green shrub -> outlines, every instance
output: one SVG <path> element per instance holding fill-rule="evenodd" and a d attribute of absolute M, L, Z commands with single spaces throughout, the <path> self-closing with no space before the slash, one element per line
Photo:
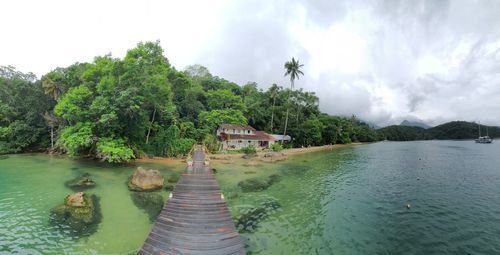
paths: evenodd
<path fill-rule="evenodd" d="M 96 156 L 101 159 L 110 163 L 114 163 L 127 162 L 134 158 L 135 158 L 133 150 L 126 145 L 124 140 L 119 138 L 101 138 L 97 143 L 97 151 Z"/>
<path fill-rule="evenodd" d="M 278 142 L 275 143 L 271 145 L 271 150 L 277 152 L 279 152 L 283 150 L 283 146 Z"/>
<path fill-rule="evenodd" d="M 251 145 L 250 146 L 242 148 L 240 151 L 243 153 L 250 155 L 253 155 L 257 153 L 255 146 Z"/>

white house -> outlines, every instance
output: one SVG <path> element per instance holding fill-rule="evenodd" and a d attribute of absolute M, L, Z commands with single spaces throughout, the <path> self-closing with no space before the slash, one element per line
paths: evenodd
<path fill-rule="evenodd" d="M 265 132 L 256 130 L 250 126 L 244 126 L 233 124 L 221 124 L 217 130 L 217 135 L 222 144 L 222 150 L 237 150 L 252 145 L 256 148 L 268 148 L 274 143 L 276 139 L 270 135 Z"/>

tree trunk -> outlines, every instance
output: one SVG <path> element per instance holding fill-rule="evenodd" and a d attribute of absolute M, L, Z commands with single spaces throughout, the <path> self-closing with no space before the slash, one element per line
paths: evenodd
<path fill-rule="evenodd" d="M 53 126 L 52 125 L 50 126 L 51 130 L 51 149 L 55 148 L 54 147 L 54 135 Z"/>
<path fill-rule="evenodd" d="M 149 140 L 150 133 L 155 117 L 156 112 L 156 108 L 154 108 L 154 110 L 151 123 L 149 128 L 148 131 L 146 139 L 146 144 L 148 144 Z"/>
<path fill-rule="evenodd" d="M 299 119 L 300 109 L 300 105 L 299 104 L 297 108 L 297 112 L 296 121 L 298 127 L 299 125 Z"/>
<path fill-rule="evenodd" d="M 273 133 L 273 126 L 274 116 L 275 100 L 275 96 L 273 99 L 272 113 L 271 122 L 271 133 Z"/>
<path fill-rule="evenodd" d="M 289 103 L 291 94 L 289 94 L 287 100 L 287 107 L 285 123 L 284 132 L 282 139 L 282 143 L 283 145 L 284 141 L 286 134 L 287 127 L 289 114 Z M 291 79 L 291 91 L 293 91 L 294 83 L 293 79 L 292 81 Z"/>
<path fill-rule="evenodd" d="M 288 120 L 289 113 L 289 109 L 287 107 L 286 115 L 285 124 L 284 131 L 282 139 L 282 143 L 283 145 L 284 141 L 286 135 Z"/>

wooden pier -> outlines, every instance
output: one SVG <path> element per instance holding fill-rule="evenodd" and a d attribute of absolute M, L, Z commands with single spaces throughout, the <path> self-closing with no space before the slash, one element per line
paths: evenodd
<path fill-rule="evenodd" d="M 165 204 L 139 254 L 202 254 L 213 255 L 236 254 L 245 254 L 244 245 L 234 225 L 218 184 L 211 169 L 205 163 L 205 154 L 202 146 L 197 146 L 193 152 L 193 165 L 187 167 L 171 194 L 171 198 Z"/>

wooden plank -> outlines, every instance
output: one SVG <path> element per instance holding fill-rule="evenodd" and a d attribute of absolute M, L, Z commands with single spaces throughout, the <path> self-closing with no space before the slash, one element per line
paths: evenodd
<path fill-rule="evenodd" d="M 197 255 L 201 254 L 214 255 L 245 254 L 244 245 L 235 227 L 226 204 L 222 198 L 220 188 L 210 168 L 204 164 L 205 155 L 201 149 L 197 148 L 193 153 L 194 162 L 192 167 L 188 167 L 181 176 L 172 193 L 172 197 L 167 201 L 154 225 L 139 254 L 188 254 Z"/>

